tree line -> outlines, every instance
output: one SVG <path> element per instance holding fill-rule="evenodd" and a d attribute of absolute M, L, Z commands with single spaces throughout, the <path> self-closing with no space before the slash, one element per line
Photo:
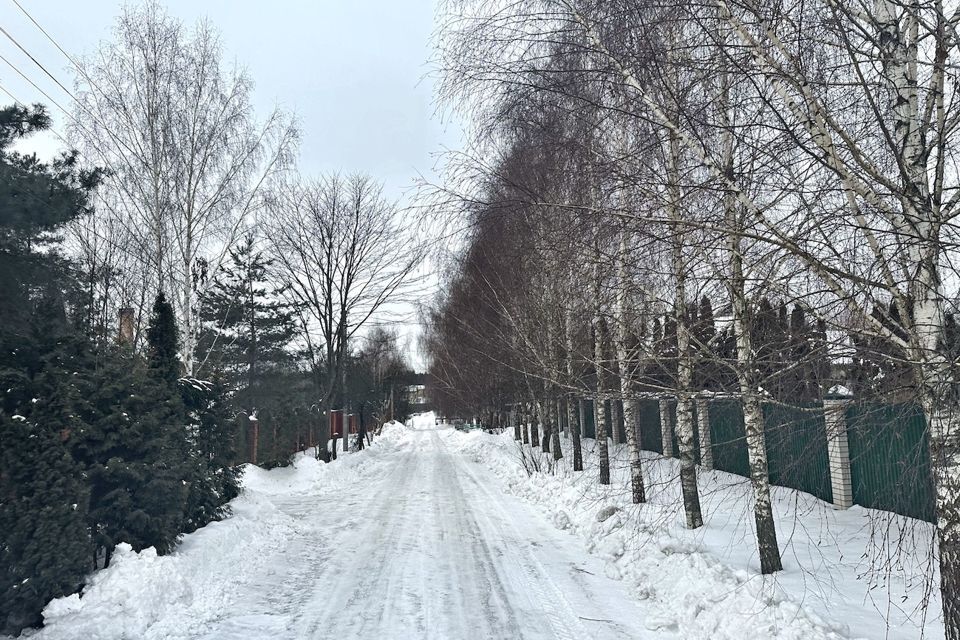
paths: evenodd
<path fill-rule="evenodd" d="M 78 592 L 91 572 L 107 566 L 118 543 L 170 553 L 183 535 L 229 514 L 229 502 L 241 492 L 242 463 L 288 464 L 293 448 L 274 448 L 252 461 L 238 449 L 237 415 L 273 414 L 283 442 L 293 423 L 283 417 L 294 408 L 320 416 L 334 407 L 355 413 L 366 426 L 405 409 L 399 390 L 412 375 L 399 335 L 378 323 L 391 319 L 394 306 L 416 292 L 421 243 L 407 232 L 405 212 L 385 196 L 379 182 L 364 174 L 305 176 L 295 170 L 298 130 L 292 117 L 278 109 L 258 120 L 252 106 L 252 81 L 243 70 L 225 64 L 216 29 L 203 20 L 190 29 L 153 2 L 123 8 L 112 39 L 86 58 L 70 58 L 76 80 L 67 140 L 73 149 L 46 163 L 27 151 L 30 135 L 50 128 L 51 120 L 44 106 L 18 104 L 0 110 L 0 414 L 0 635 L 42 624 L 41 610 L 51 598 Z M 327 421 L 319 419 L 317 457 L 329 457 Z"/>
<path fill-rule="evenodd" d="M 573 397 L 595 397 L 599 483 L 609 483 L 605 401 L 626 423 L 634 501 L 646 500 L 635 400 L 647 392 L 674 397 L 685 523 L 701 526 L 694 444 L 694 404 L 711 393 L 731 393 L 742 406 L 761 571 L 770 574 L 783 568 L 771 505 L 763 413 L 765 402 L 809 407 L 835 391 L 878 402 L 913 402 L 924 414 L 936 497 L 937 561 L 947 638 L 960 638 L 960 450 L 957 445 L 956 214 L 960 205 L 955 174 L 957 12 L 938 3 L 805 3 L 789 5 L 720 0 L 712 3 L 542 0 L 502 3 L 473 0 L 447 3 L 436 46 L 441 98 L 469 117 L 470 144 L 451 157 L 435 203 L 454 229 L 465 227 L 463 249 L 450 256 L 440 298 L 428 313 L 427 346 L 436 401 L 453 413 L 518 408 L 548 433 L 554 455 L 560 455 L 558 423 L 577 424 Z M 574 468 L 581 466 L 578 430 L 571 428 Z"/>

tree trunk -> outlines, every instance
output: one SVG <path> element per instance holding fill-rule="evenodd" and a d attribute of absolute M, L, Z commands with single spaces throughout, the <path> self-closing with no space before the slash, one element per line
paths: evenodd
<path fill-rule="evenodd" d="M 514 437 L 515 441 L 521 441 L 522 437 L 521 432 L 521 412 L 517 409 L 515 405 L 511 412 L 511 419 L 513 422 L 514 433 Z"/>
<path fill-rule="evenodd" d="M 610 485 L 610 476 L 609 455 L 605 421 L 605 402 L 599 395 L 594 401 L 596 421 L 596 434 L 597 452 L 599 464 L 599 481 L 601 485 Z"/>
<path fill-rule="evenodd" d="M 617 444 L 622 444 L 626 442 L 626 438 L 623 429 L 623 424 L 621 418 L 621 401 L 616 398 L 611 398 L 610 403 L 611 440 Z"/>
<path fill-rule="evenodd" d="M 560 421 L 559 400 L 553 400 L 550 405 L 553 418 L 552 445 L 553 458 L 555 461 L 560 459 L 563 457 L 561 448 L 560 437 Z"/>
<path fill-rule="evenodd" d="M 936 494 L 936 525 L 943 615 L 946 639 L 953 640 L 960 638 L 960 526 L 960 468 L 958 434 L 953 412 L 946 401 L 933 392 L 928 391 L 922 394 L 923 411 L 927 417 L 930 431 L 930 451 Z"/>
<path fill-rule="evenodd" d="M 697 481 L 697 472 L 694 452 L 693 423 L 690 399 L 681 396 L 678 400 L 677 413 L 677 433 L 680 452 L 680 478 L 685 510 L 687 528 L 693 529 L 701 527 L 703 523 Z"/>
<path fill-rule="evenodd" d="M 550 449 L 552 432 L 555 428 L 551 420 L 552 416 L 550 410 L 551 400 L 545 399 L 539 406 L 538 412 L 541 420 L 541 448 L 544 453 L 550 453 Z"/>
<path fill-rule="evenodd" d="M 568 399 L 568 418 L 571 424 L 571 433 L 573 453 L 573 471 L 583 471 L 582 446 L 581 438 L 583 418 L 583 411 L 582 400 L 578 399 L 576 402 L 576 407 L 574 407 L 573 401 Z"/>
<path fill-rule="evenodd" d="M 742 399 L 747 449 L 750 471 L 750 477 L 754 498 L 756 530 L 762 573 L 767 574 L 782 570 L 782 566 L 771 503 L 764 426 L 762 410 L 758 396 L 759 390 L 754 378 L 755 367 L 748 320 L 741 251 L 739 236 L 731 234 L 729 239 L 731 271 L 730 287 L 733 315 L 733 323 L 737 349 L 737 373 Z"/>
<path fill-rule="evenodd" d="M 684 194 L 681 185 L 680 170 L 681 156 L 680 141 L 674 125 L 668 132 L 666 159 L 667 210 L 672 234 L 672 274 L 675 280 L 674 321 L 677 328 L 677 371 L 676 382 L 677 416 L 676 432 L 680 456 L 680 472 L 687 526 L 694 529 L 703 525 L 697 485 L 692 414 L 690 403 L 690 391 L 693 371 L 686 308 L 687 303 L 686 282 L 690 269 L 684 254 L 686 244 L 685 235 L 687 228 L 683 223 L 682 203 Z M 675 87 L 681 86 L 674 68 L 667 76 L 667 81 Z M 665 455 L 667 444 L 665 432 L 664 437 Z"/>
<path fill-rule="evenodd" d="M 525 407 L 520 410 L 521 419 L 522 417 L 521 423 L 518 428 L 519 428 L 523 445 L 530 445 L 529 434 L 529 424 L 530 420 L 528 411 Z"/>
<path fill-rule="evenodd" d="M 623 397 L 623 418 L 630 461 L 632 502 L 636 504 L 645 503 L 645 489 L 641 466 L 639 424 L 635 397 L 634 366 L 633 360 L 637 353 L 631 353 L 630 343 L 630 333 L 627 315 L 628 292 L 626 285 L 627 280 L 626 263 L 628 248 L 627 229 L 622 227 L 620 231 L 620 240 L 619 249 L 616 256 L 618 285 L 614 310 L 616 326 L 616 354 L 620 375 L 620 390 Z"/>
<path fill-rule="evenodd" d="M 538 429 L 537 422 L 539 418 L 538 412 L 536 407 L 536 403 L 531 403 L 531 409 L 529 427 L 529 443 L 532 449 L 536 449 L 538 445 Z"/>
<path fill-rule="evenodd" d="M 624 401 L 624 420 L 627 433 L 627 442 L 630 458 L 632 502 L 638 504 L 646 502 L 645 493 L 645 486 L 642 471 L 640 448 L 639 425 L 639 418 L 636 405 L 636 398 L 626 397 Z"/>
<path fill-rule="evenodd" d="M 572 440 L 573 454 L 573 471 L 583 471 L 581 438 L 582 420 L 582 401 L 576 400 L 578 406 L 574 407 L 574 400 L 568 395 L 566 401 L 568 432 Z M 573 362 L 574 345 L 573 326 L 573 306 L 568 302 L 565 307 L 563 324 L 565 345 L 565 353 L 564 358 L 568 384 L 572 385 L 576 384 Z M 569 275 L 569 282 L 572 291 L 575 284 L 575 279 L 572 269 Z"/>
<path fill-rule="evenodd" d="M 604 390 L 604 347 L 603 343 L 605 332 L 604 324 L 598 313 L 595 319 L 594 340 L 594 353 L 597 375 L 596 387 L 597 393 L 594 401 L 595 415 L 596 446 L 599 469 L 599 480 L 602 485 L 610 485 L 610 473 L 609 454 L 606 429 L 606 418 Z"/>
<path fill-rule="evenodd" d="M 763 419 L 761 405 L 755 395 L 745 396 L 743 402 L 744 418 L 752 487 L 754 495 L 754 505 L 756 527 L 762 574 L 768 574 L 782 570 L 775 524 L 770 496 L 768 470 Z"/>

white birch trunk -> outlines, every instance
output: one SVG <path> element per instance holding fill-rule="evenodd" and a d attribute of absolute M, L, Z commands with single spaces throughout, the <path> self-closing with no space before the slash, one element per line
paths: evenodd
<path fill-rule="evenodd" d="M 636 412 L 635 384 L 633 374 L 633 356 L 630 352 L 629 343 L 629 332 L 626 309 L 627 301 L 626 264 L 627 244 L 626 229 L 621 229 L 619 250 L 617 254 L 617 297 L 614 311 L 616 326 L 616 348 L 620 374 L 620 389 L 623 400 L 623 415 L 626 432 L 630 464 L 632 500 L 634 504 L 645 503 L 645 489 L 641 464 L 639 427 Z"/>

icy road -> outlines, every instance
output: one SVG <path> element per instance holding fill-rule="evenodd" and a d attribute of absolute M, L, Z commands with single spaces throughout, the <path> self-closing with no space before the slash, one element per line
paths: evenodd
<path fill-rule="evenodd" d="M 428 427 L 410 431 L 389 454 L 381 456 L 369 485 L 363 488 L 330 487 L 331 493 L 293 496 L 275 502 L 281 510 L 309 525 L 276 554 L 261 576 L 248 582 L 230 612 L 199 637 L 209 640 L 248 638 L 334 638 L 338 639 L 415 638 L 457 639 L 570 638 L 650 638 L 622 585 L 603 576 L 601 563 L 583 553 L 582 543 L 556 529 L 526 505 L 498 490 L 498 480 L 483 468 L 446 449 L 442 433 Z"/>

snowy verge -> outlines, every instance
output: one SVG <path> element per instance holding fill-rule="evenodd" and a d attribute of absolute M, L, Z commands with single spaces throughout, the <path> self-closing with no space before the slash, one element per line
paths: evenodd
<path fill-rule="evenodd" d="M 120 638 L 187 638 L 199 636 L 220 616 L 228 611 L 239 588 L 262 575 L 268 560 L 304 531 L 307 524 L 283 507 L 292 500 L 313 501 L 331 485 L 342 486 L 361 480 L 373 459 L 397 445 L 403 425 L 388 425 L 370 447 L 327 465 L 314 459 L 313 450 L 296 455 L 291 466 L 266 470 L 246 464 L 241 495 L 230 503 L 232 515 L 221 521 L 212 523 L 184 537 L 174 553 L 159 557 L 153 547 L 136 553 L 126 544 L 119 545 L 108 568 L 92 574 L 82 593 L 52 600 L 43 611 L 45 627 L 22 634 L 35 640 L 114 640 Z"/>
<path fill-rule="evenodd" d="M 584 441 L 585 473 L 572 472 L 569 439 L 561 441 L 566 457 L 554 465 L 551 457 L 515 443 L 511 431 L 499 434 L 444 432 L 449 446 L 490 469 L 503 483 L 506 491 L 539 507 L 555 526 L 581 538 L 589 552 L 603 558 L 607 575 L 626 581 L 647 612 L 647 628 L 675 632 L 682 638 L 761 640 L 773 638 L 802 640 L 853 638 L 902 640 L 943 635 L 940 606 L 931 567 L 933 526 L 912 519 L 857 507 L 842 512 L 810 495 L 774 486 L 773 499 L 785 570 L 772 576 L 761 577 L 754 534 L 750 485 L 744 478 L 718 471 L 701 471 L 699 479 L 705 526 L 692 532 L 684 527 L 678 461 L 644 453 L 648 504 L 632 505 L 627 454 L 623 447 L 612 446 L 612 485 L 600 487 L 592 440 Z M 883 557 L 898 566 L 888 572 L 877 562 Z M 921 606 L 929 593 L 929 607 Z"/>

